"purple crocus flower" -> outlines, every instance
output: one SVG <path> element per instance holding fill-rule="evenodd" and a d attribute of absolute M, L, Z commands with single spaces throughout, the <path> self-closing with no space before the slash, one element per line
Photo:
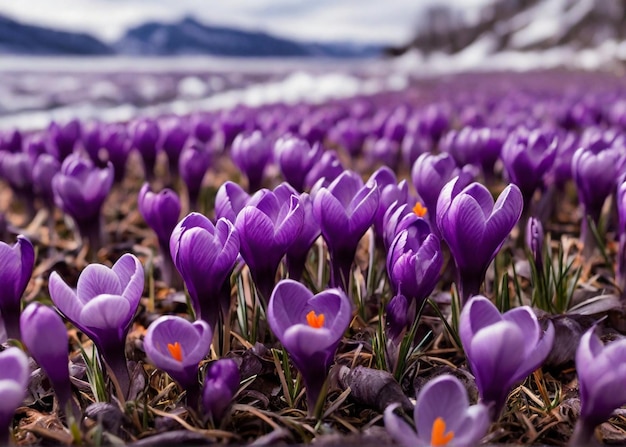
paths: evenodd
<path fill-rule="evenodd" d="M 313 144 L 312 146 L 305 140 L 292 135 L 287 135 L 280 138 L 275 142 L 274 149 L 274 158 L 284 179 L 292 185 L 297 191 L 302 192 L 304 188 L 304 182 L 307 174 L 320 158 L 323 150 L 320 144 Z"/>
<path fill-rule="evenodd" d="M 25 143 L 24 150 L 29 155 L 34 159 L 38 157 L 43 154 L 49 154 L 47 141 L 45 139 L 42 134 L 31 134 Z"/>
<path fill-rule="evenodd" d="M 409 198 L 408 185 L 405 179 L 397 183 L 396 175 L 389 167 L 383 166 L 374 172 L 369 179 L 370 182 L 375 181 L 380 192 L 379 201 L 374 221 L 374 230 L 376 238 L 377 247 L 383 248 L 384 244 L 383 240 L 384 236 L 385 223 L 384 218 L 385 214 L 390 207 L 395 203 L 399 206 L 408 202 Z"/>
<path fill-rule="evenodd" d="M 162 136 L 161 149 L 167 154 L 170 178 L 175 179 L 179 173 L 179 162 L 182 151 L 189 137 L 191 131 L 185 118 L 179 117 L 170 117 L 166 122 L 161 125 Z M 196 132 L 196 136 L 199 141 L 206 143 L 211 137 L 206 138 L 206 133 L 201 131 L 205 128 L 200 126 L 200 132 Z"/>
<path fill-rule="evenodd" d="M 412 167 L 411 174 L 411 178 L 416 191 L 421 199 L 426 210 L 424 215 L 431 224 L 431 227 L 435 233 L 439 232 L 436 224 L 437 206 L 438 197 L 445 184 L 455 177 L 459 175 L 459 170 L 453 157 L 447 153 L 443 153 L 436 155 L 426 153 L 419 156 Z M 472 181 L 469 175 L 462 175 L 461 180 L 468 184 Z"/>
<path fill-rule="evenodd" d="M 435 103 L 427 106 L 424 110 L 419 113 L 418 127 L 421 134 L 429 137 L 433 143 L 437 143 L 445 131 L 449 128 L 450 122 L 450 110 L 444 103 Z"/>
<path fill-rule="evenodd" d="M 344 171 L 344 169 L 337 155 L 336 151 L 332 150 L 324 152 L 318 161 L 314 164 L 306 175 L 304 185 L 305 187 L 310 189 L 322 179 L 323 179 L 319 186 L 327 186 Z"/>
<path fill-rule="evenodd" d="M 503 190 L 495 203 L 491 194 L 486 187 L 478 183 L 472 183 L 466 187 L 458 176 L 445 185 L 439 197 L 437 208 L 437 225 L 443 238 L 449 246 L 457 268 L 457 287 L 463 304 L 472 296 L 478 293 L 488 267 L 504 243 L 507 237 L 520 218 L 523 206 L 522 194 L 516 185 L 510 184 Z"/>
<path fill-rule="evenodd" d="M 526 215 L 530 212 L 529 208 L 534 192 L 543 185 L 543 176 L 551 169 L 557 154 L 557 140 L 554 136 L 539 129 L 530 131 L 524 128 L 520 128 L 510 133 L 502 148 L 501 158 L 510 180 L 519 187 L 524 199 L 524 208 Z"/>
<path fill-rule="evenodd" d="M 110 161 L 114 169 L 114 179 L 115 183 L 120 183 L 125 177 L 127 161 L 132 148 L 130 142 L 125 124 L 113 123 L 105 126 L 102 138 L 102 145 L 105 149 L 108 156 L 108 161 Z"/>
<path fill-rule="evenodd" d="M 0 173 L 10 186 L 15 196 L 14 201 L 23 204 L 28 222 L 34 217 L 35 209 L 33 187 L 33 177 L 32 168 L 34 159 L 28 154 L 22 151 L 14 153 L 5 152 L 0 159 Z"/>
<path fill-rule="evenodd" d="M 494 165 L 500 156 L 502 147 L 507 133 L 501 129 L 483 127 L 479 128 L 469 127 L 465 127 L 458 131 L 453 130 L 447 133 L 441 143 L 443 150 L 451 154 L 454 158 L 459 166 L 464 166 L 467 164 L 471 164 L 480 166 L 484 177 L 487 182 L 491 182 L 494 175 Z"/>
<path fill-rule="evenodd" d="M 193 136 L 201 142 L 206 143 L 210 141 L 213 137 L 215 133 L 214 124 L 214 116 L 208 113 L 202 112 L 192 115 L 191 122 L 191 132 Z"/>
<path fill-rule="evenodd" d="M 238 134 L 246 130 L 248 126 L 249 122 L 247 109 L 243 108 L 237 108 L 225 111 L 221 114 L 218 120 L 218 125 L 222 135 L 224 148 L 229 148 Z"/>
<path fill-rule="evenodd" d="M 431 152 L 431 141 L 423 136 L 417 131 L 413 131 L 406 134 L 400 146 L 401 159 L 405 166 L 412 166 L 420 155 Z"/>
<path fill-rule="evenodd" d="M 319 189 L 314 196 L 314 214 L 316 219 L 320 224 L 322 234 L 330 252 L 331 270 L 331 285 L 348 290 L 350 271 L 356 252 L 359 241 L 374 221 L 379 201 L 380 192 L 375 182 L 369 182 L 364 185 L 360 176 L 353 171 L 347 170 L 331 183 L 328 187 Z"/>
<path fill-rule="evenodd" d="M 594 246 L 594 240 L 591 231 L 588 227 L 586 216 L 589 216 L 596 225 L 598 224 L 604 202 L 616 189 L 619 175 L 623 173 L 623 168 L 626 164 L 626 150 L 622 142 L 615 141 L 611 143 L 607 142 L 605 138 L 599 138 L 589 144 L 577 149 L 572 158 L 572 173 L 577 187 L 579 200 L 583 208 L 585 218 L 582 219 L 581 230 L 581 238 L 585 245 L 585 253 L 590 254 Z"/>
<path fill-rule="evenodd" d="M 187 393 L 187 403 L 192 409 L 197 409 L 200 387 L 198 377 L 199 364 L 209 353 L 213 336 L 213 329 L 204 320 L 198 320 L 192 323 L 179 316 L 168 315 L 160 317 L 149 326 L 144 338 L 143 347 L 150 361 L 158 368 L 168 373 Z"/>
<path fill-rule="evenodd" d="M 572 132 L 563 133 L 559 138 L 559 142 L 557 150 L 557 155 L 552 168 L 551 177 L 554 184 L 558 189 L 562 190 L 565 188 L 565 184 L 572 179 L 572 159 L 575 152 L 580 146 L 579 142 L 580 136 L 576 133 Z"/>
<path fill-rule="evenodd" d="M 404 333 L 404 331 L 411 321 L 409 314 L 409 302 L 405 296 L 401 295 L 395 295 L 389 302 L 385 308 L 385 330 L 388 337 L 388 341 L 391 342 L 393 347 L 392 352 L 388 349 L 388 354 L 393 354 L 394 364 L 397 356 L 397 347 L 401 341 L 401 337 Z"/>
<path fill-rule="evenodd" d="M 550 321 L 545 333 L 541 328 L 536 316 L 530 307 L 526 306 L 517 307 L 501 315 L 495 305 L 484 296 L 476 295 L 467 302 L 461 313 L 459 325 L 459 334 L 470 367 L 476 379 L 476 383 L 482 402 L 492 408 L 491 416 L 493 420 L 497 419 L 506 402 L 507 395 L 515 384 L 519 383 L 540 366 L 549 354 L 554 340 L 554 327 Z"/>
<path fill-rule="evenodd" d="M 626 381 L 626 339 L 619 339 L 609 343 L 605 346 L 595 332 L 596 327 L 592 326 L 581 338 L 576 353 L 576 368 L 580 395 L 581 411 L 574 433 L 570 441 L 570 445 L 591 445 L 595 427 L 609 419 L 614 410 L 626 404 L 626 389 L 623 385 Z"/>
<path fill-rule="evenodd" d="M 38 156 L 32 169 L 33 181 L 33 190 L 42 200 L 44 204 L 48 209 L 51 212 L 54 207 L 54 194 L 52 186 L 52 181 L 54 177 L 61 169 L 61 164 L 56 158 L 49 154 L 45 153 Z"/>
<path fill-rule="evenodd" d="M 400 404 L 392 404 L 385 409 L 384 416 L 385 428 L 395 441 L 404 446 L 413 446 L 420 447 L 453 445 L 460 447 L 471 447 L 479 444 L 481 439 L 487 432 L 491 423 L 488 408 L 481 404 L 470 406 L 467 391 L 459 379 L 451 375 L 443 374 L 427 382 L 418 392 L 414 412 L 415 430 L 403 418 L 393 412 Z"/>
<path fill-rule="evenodd" d="M 0 396 L 0 401 L 2 404 L 0 407 L 0 444 L 5 445 L 9 445 L 11 426 L 15 411 L 22 403 L 25 397 L 30 377 L 30 371 L 28 357 L 19 349 L 14 347 L 10 347 L 0 353 Z"/>
<path fill-rule="evenodd" d="M 144 285 L 144 270 L 139 260 L 133 254 L 125 254 L 110 268 L 100 264 L 90 264 L 81 273 L 75 290 L 69 287 L 55 271 L 51 274 L 49 280 L 49 290 L 51 299 L 62 314 L 76 327 L 93 341 L 105 363 L 116 378 L 124 395 L 128 394 L 130 380 L 125 355 L 126 336 L 138 307 Z"/>
<path fill-rule="evenodd" d="M 454 159 L 458 166 L 463 166 L 472 162 L 472 156 L 475 151 L 475 147 L 477 143 L 477 135 L 472 127 L 464 127 L 458 131 L 453 129 L 447 132 L 440 141 L 440 150 L 443 152 L 449 153 Z"/>
<path fill-rule="evenodd" d="M 74 150 L 75 145 L 80 138 L 81 134 L 81 124 L 76 118 L 63 125 L 61 125 L 53 121 L 48 128 L 48 134 L 52 143 L 53 154 L 61 161 L 65 160 Z"/>
<path fill-rule="evenodd" d="M 337 142 L 352 157 L 356 157 L 362 152 L 363 146 L 366 136 L 366 131 L 362 122 L 362 121 L 354 117 L 349 117 L 338 122 L 329 132 L 332 137 L 332 140 Z"/>
<path fill-rule="evenodd" d="M 250 195 L 237 183 L 230 181 L 225 181 L 218 189 L 215 199 L 215 219 L 225 218 L 234 224 L 239 213 L 247 204 L 250 199 Z"/>
<path fill-rule="evenodd" d="M 543 269 L 543 257 L 544 235 L 543 227 L 541 223 L 538 219 L 532 217 L 528 219 L 526 227 L 526 235 L 525 239 L 528 249 L 538 273 L 542 275 Z"/>
<path fill-rule="evenodd" d="M 431 294 L 440 278 L 443 265 L 443 255 L 441 250 L 439 238 L 431 232 L 426 222 L 421 219 L 399 233 L 391 244 L 387 257 L 387 270 L 394 294 L 400 294 L 411 300 L 415 301 L 416 309 Z"/>
<path fill-rule="evenodd" d="M 283 182 L 274 189 L 274 192 L 281 202 L 288 202 L 293 194 L 298 197 L 304 214 L 303 223 L 301 229 L 296 238 L 287 250 L 286 255 L 287 265 L 290 279 L 300 280 L 305 267 L 308 253 L 315 240 L 320 236 L 321 232 L 320 226 L 314 215 L 313 208 L 313 198 L 307 193 L 298 194 L 289 183 Z"/>
<path fill-rule="evenodd" d="M 91 250 L 96 253 L 101 244 L 101 208 L 112 186 L 114 173 L 112 165 L 110 161 L 106 168 L 100 169 L 94 166 L 91 160 L 82 158 L 77 154 L 72 154 L 65 159 L 61 166 L 61 171 L 55 175 L 52 181 L 52 186 L 57 206 L 72 217 L 77 226 L 82 238 L 88 243 Z"/>
<path fill-rule="evenodd" d="M 198 141 L 193 141 L 183 149 L 180 156 L 178 169 L 180 175 L 187 187 L 190 210 L 198 210 L 198 200 L 203 180 L 212 162 L 213 156 L 208 147 Z"/>
<path fill-rule="evenodd" d="M 21 132 L 17 129 L 13 129 L 11 132 L 0 136 L 3 138 L 0 138 L 0 150 L 5 151 L 12 153 L 18 152 L 22 150 L 23 146 L 23 137 Z"/>
<path fill-rule="evenodd" d="M 268 189 L 262 189 L 255 194 L 237 216 L 235 226 L 239 234 L 241 247 L 241 254 L 249 269 L 258 291 L 263 301 L 267 302 L 275 282 L 276 271 L 281 260 L 290 246 L 296 239 L 302 228 L 304 219 L 304 211 L 297 196 L 293 195 L 286 201 L 282 201 L 278 195 Z"/>
<path fill-rule="evenodd" d="M 82 145 L 84 150 L 96 166 L 102 163 L 100 156 L 100 150 L 102 149 L 103 125 L 97 120 L 86 125 L 83 130 L 82 137 Z"/>
<path fill-rule="evenodd" d="M 230 306 L 230 283 L 229 278 L 239 254 L 240 243 L 238 235 L 232 223 L 226 219 L 220 218 L 215 226 L 209 219 L 198 213 L 191 213 L 180 221 L 173 231 L 170 240 L 170 248 L 171 256 L 188 289 L 195 315 L 208 323 L 211 327 L 215 328 L 221 311 L 225 322 Z"/>
<path fill-rule="evenodd" d="M 267 318 L 270 328 L 290 355 L 294 364 L 301 374 L 305 383 L 309 415 L 313 416 L 315 407 L 321 392 L 339 343 L 352 318 L 352 306 L 350 300 L 341 289 L 329 289 L 314 295 L 303 285 L 290 279 L 280 280 L 276 286 L 269 301 L 267 312 Z"/>
<path fill-rule="evenodd" d="M 478 129 L 472 129 L 476 136 L 475 143 L 473 147 L 475 151 L 472 157 L 472 162 L 481 166 L 483 176 L 487 183 L 492 183 L 494 178 L 494 166 L 501 154 L 502 147 L 508 133 L 504 129 L 483 127 Z"/>
<path fill-rule="evenodd" d="M 381 165 L 390 167 L 396 170 L 399 161 L 400 149 L 400 144 L 396 141 L 387 137 L 382 137 L 374 141 L 370 141 L 370 144 L 366 144 L 365 151 L 366 158 L 371 166 Z"/>
<path fill-rule="evenodd" d="M 68 364 L 68 348 L 69 340 L 66 326 L 57 312 L 53 308 L 34 301 L 26 307 L 20 317 L 22 341 L 34 359 L 45 372 L 48 377 L 57 397 L 61 411 L 65 413 L 69 410 L 68 405 L 71 401 L 71 389 L 70 374 Z M 76 420 L 80 418 L 80 411 L 77 406 L 72 406 Z"/>
<path fill-rule="evenodd" d="M 248 192 L 254 192 L 260 189 L 262 182 L 265 169 L 272 155 L 272 141 L 263 135 L 261 131 L 257 130 L 250 133 L 242 133 L 237 136 L 233 142 L 231 148 L 231 156 L 234 163 L 239 169 L 248 179 Z"/>
<path fill-rule="evenodd" d="M 224 358 L 215 361 L 209 364 L 206 371 L 202 393 L 202 405 L 205 419 L 210 421 L 215 426 L 219 426 L 220 421 L 222 420 L 234 396 L 239 388 L 240 382 L 240 373 L 236 362 L 232 359 Z"/>
<path fill-rule="evenodd" d="M 173 190 L 166 188 L 157 193 L 151 192 L 149 183 L 145 183 L 140 190 L 138 197 L 138 207 L 141 214 L 145 221 L 154 231 L 157 235 L 159 247 L 163 262 L 161 267 L 164 281 L 171 287 L 178 289 L 182 286 L 180 277 L 174 267 L 169 248 L 171 235 L 178 222 L 179 217 L 181 210 L 181 205 L 179 197 Z"/>
<path fill-rule="evenodd" d="M 408 203 L 399 204 L 395 201 L 387 210 L 383 217 L 383 225 L 384 231 L 383 235 L 384 249 L 387 253 L 396 236 L 403 230 L 415 224 L 420 221 L 416 224 L 421 226 L 425 224 L 428 228 L 427 231 L 432 231 L 428 222 L 421 215 L 425 210 L 419 201 L 412 208 Z"/>
<path fill-rule="evenodd" d="M 160 137 L 160 129 L 158 123 L 154 120 L 147 118 L 136 121 L 132 127 L 132 147 L 136 148 L 142 158 L 144 169 L 144 174 L 147 181 L 151 181 L 154 177 L 154 169 L 158 153 L 158 148 L 157 144 Z"/>
<path fill-rule="evenodd" d="M 35 258 L 34 250 L 32 244 L 26 237 L 19 235 L 15 244 L 12 246 L 0 241 L 0 263 L 3 267 L 0 277 L 0 312 L 6 331 L 8 338 L 20 339 L 20 323 L 21 301 L 22 296 L 30 280 L 33 270 Z"/>

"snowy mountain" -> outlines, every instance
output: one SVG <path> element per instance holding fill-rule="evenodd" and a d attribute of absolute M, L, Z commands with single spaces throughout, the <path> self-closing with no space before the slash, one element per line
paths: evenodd
<path fill-rule="evenodd" d="M 206 25 L 192 18 L 186 18 L 176 23 L 150 22 L 129 30 L 122 39 L 114 45 L 118 52 L 124 54 L 163 55 L 204 54 L 223 56 L 266 57 L 270 56 L 303 57 L 311 56 L 342 57 L 355 57 L 374 56 L 381 53 L 382 48 L 377 46 L 335 43 L 325 44 L 298 42 L 278 37 L 262 32 L 247 31 L 226 27 Z"/>
<path fill-rule="evenodd" d="M 600 68 L 603 64 L 626 63 L 626 3 L 622 0 L 497 0 L 475 11 L 456 10 L 443 6 L 437 6 L 427 9 L 421 20 L 414 38 L 405 46 L 387 49 L 389 53 L 396 55 L 411 53 L 425 59 L 433 59 L 438 63 L 454 63 L 460 70 L 488 64 L 488 68 L 527 68 L 565 66 L 580 68 Z"/>
<path fill-rule="evenodd" d="M 0 16 L 0 54 L 22 54 L 45 55 L 106 55 L 115 52 L 112 48 L 88 34 L 49 29 L 44 27 L 24 24 L 4 16 Z"/>
<path fill-rule="evenodd" d="M 104 55 L 111 54 L 152 56 L 175 55 L 201 55 L 255 57 L 370 57 L 380 55 L 383 47 L 374 45 L 343 43 L 320 43 L 300 42 L 274 36 L 266 33 L 246 31 L 227 27 L 209 26 L 190 18 L 186 18 L 176 23 L 149 22 L 128 30 L 122 38 L 113 44 L 109 45 L 88 34 L 56 30 L 22 23 L 0 15 L 0 54 L 63 55 Z"/>

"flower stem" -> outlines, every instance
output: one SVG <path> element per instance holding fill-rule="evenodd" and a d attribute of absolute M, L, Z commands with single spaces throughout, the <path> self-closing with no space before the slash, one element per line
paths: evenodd
<path fill-rule="evenodd" d="M 122 396 L 125 399 L 128 395 L 130 388 L 130 377 L 127 363 L 125 355 L 125 346 L 123 345 L 116 349 L 109 347 L 110 348 L 102 351 L 102 357 L 109 373 L 117 380 Z"/>

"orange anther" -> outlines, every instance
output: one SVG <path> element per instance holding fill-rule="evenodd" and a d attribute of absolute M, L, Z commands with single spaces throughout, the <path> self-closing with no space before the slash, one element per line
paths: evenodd
<path fill-rule="evenodd" d="M 413 208 L 413 212 L 418 216 L 420 217 L 424 217 L 425 216 L 427 212 L 427 208 L 424 206 L 423 206 L 421 202 L 417 202 Z"/>
<path fill-rule="evenodd" d="M 180 362 L 182 362 L 183 358 L 182 348 L 179 342 L 175 342 L 174 344 L 168 343 L 167 347 L 169 351 L 171 356 L 176 360 Z"/>
<path fill-rule="evenodd" d="M 319 328 L 323 327 L 324 321 L 325 319 L 324 314 L 321 314 L 317 315 L 314 310 L 311 310 L 306 316 L 307 322 L 311 327 L 315 328 Z"/>
<path fill-rule="evenodd" d="M 437 417 L 433 423 L 431 434 L 431 446 L 435 447 L 439 447 L 446 446 L 454 437 L 454 432 L 450 431 L 447 433 L 445 433 L 446 429 L 446 424 L 442 417 Z"/>

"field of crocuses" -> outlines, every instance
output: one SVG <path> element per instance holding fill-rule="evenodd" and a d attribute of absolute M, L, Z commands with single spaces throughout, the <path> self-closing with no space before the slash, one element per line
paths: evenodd
<path fill-rule="evenodd" d="M 278 103 L 155 117 L 139 116 L 128 122 L 58 121 L 39 131 L 17 129 L 0 133 L 0 263 L 0 311 L 4 344 L 0 357 L 0 444 L 36 445 L 169 444 L 377 444 L 473 446 L 482 443 L 569 445 L 626 442 L 626 338 L 626 83 L 617 76 L 602 73 L 541 72 L 521 74 L 467 74 L 413 82 L 404 90 L 308 104 Z"/>

